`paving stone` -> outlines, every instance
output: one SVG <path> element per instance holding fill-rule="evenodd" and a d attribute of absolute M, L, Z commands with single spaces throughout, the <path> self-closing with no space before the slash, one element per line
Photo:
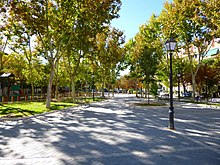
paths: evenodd
<path fill-rule="evenodd" d="M 146 102 L 146 100 L 135 98 L 134 95 L 123 94 L 119 94 L 114 97 L 106 101 L 91 104 L 87 106 L 72 108 L 22 119 L 0 121 L 0 165 L 65 165 L 125 165 L 143 165 L 147 164 L 152 165 L 177 165 L 193 164 L 208 165 L 220 165 L 220 110 L 213 107 L 206 107 L 194 104 L 174 102 L 175 112 L 175 124 L 176 130 L 172 131 L 167 128 L 168 122 L 168 106 L 158 107 L 146 107 L 134 106 L 134 102 Z"/>

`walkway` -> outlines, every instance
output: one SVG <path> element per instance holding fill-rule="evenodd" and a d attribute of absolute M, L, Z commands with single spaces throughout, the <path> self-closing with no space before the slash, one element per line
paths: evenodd
<path fill-rule="evenodd" d="M 145 164 L 150 165 L 184 165 L 188 164 L 211 165 L 220 165 L 220 109 L 203 107 L 198 105 L 186 103 L 180 104 L 174 104 L 175 108 L 175 121 L 176 131 L 171 131 L 167 129 L 168 121 L 168 106 L 158 107 L 139 107 L 132 104 L 141 101 L 130 95 L 118 95 L 114 98 L 100 103 L 96 103 L 89 106 L 74 108 L 70 108 L 62 111 L 50 113 L 21 120 L 5 121 L 0 121 L 0 165 L 46 165 L 137 165 Z"/>

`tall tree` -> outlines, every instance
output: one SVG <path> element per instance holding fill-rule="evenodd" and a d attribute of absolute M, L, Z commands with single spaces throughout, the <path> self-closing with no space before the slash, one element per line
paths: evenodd
<path fill-rule="evenodd" d="M 193 90 L 193 96 L 195 95 L 196 85 L 196 76 L 201 64 L 204 57 L 210 48 L 210 43 L 212 42 L 213 38 L 216 34 L 216 25 L 213 20 L 210 14 L 207 14 L 208 6 L 210 5 L 209 1 L 193 0 L 184 0 L 180 1 L 178 0 L 174 0 L 170 5 L 167 1 L 164 6 L 165 8 L 160 16 L 162 23 L 162 27 L 164 38 L 176 37 L 179 43 L 179 47 L 183 48 L 185 50 L 185 54 L 187 55 L 191 65 L 191 71 Z M 196 60 L 193 56 L 197 55 Z M 216 5 L 213 2 L 212 5 Z M 219 10 L 216 11 L 219 13 Z"/>
<path fill-rule="evenodd" d="M 36 35 L 41 43 L 43 49 L 43 53 L 45 57 L 48 61 L 51 67 L 50 80 L 49 78 L 48 87 L 46 105 L 47 108 L 50 108 L 51 94 L 52 85 L 56 66 L 64 51 L 69 47 L 69 43 L 73 44 L 72 43 L 75 38 L 80 44 L 76 45 L 74 51 L 76 53 L 84 51 L 85 45 L 82 41 L 87 41 L 84 36 L 89 36 L 89 34 L 93 34 L 93 38 L 95 35 L 91 32 L 96 30 L 97 28 L 100 29 L 112 19 L 118 16 L 117 12 L 119 11 L 121 3 L 120 0 L 102 0 L 94 2 L 92 1 L 84 1 L 66 0 L 62 1 L 56 0 L 44 0 L 40 1 L 36 0 L 28 1 L 13 0 L 11 4 L 13 10 L 21 19 L 24 23 L 27 28 L 32 30 Z M 72 37 L 76 35 L 76 38 Z"/>
<path fill-rule="evenodd" d="M 10 44 L 9 49 L 18 54 L 21 54 L 25 56 L 25 60 L 27 61 L 27 67 L 25 70 L 25 76 L 29 84 L 30 82 L 31 86 L 31 90 L 32 98 L 34 98 L 34 85 L 36 85 L 37 80 L 39 77 L 38 72 L 35 70 L 40 68 L 38 64 L 39 64 L 39 60 L 37 56 L 38 53 L 36 49 L 35 51 L 35 45 L 33 45 L 34 41 L 34 36 L 35 38 L 33 31 L 30 30 L 32 29 L 28 29 L 22 21 L 12 9 L 10 12 L 10 17 L 8 20 L 8 26 L 10 26 L 11 32 L 9 43 Z"/>
<path fill-rule="evenodd" d="M 123 50 L 121 47 L 124 42 L 124 40 L 123 33 L 120 31 L 114 28 L 111 29 L 111 28 L 106 31 L 107 32 L 99 33 L 99 35 L 97 37 L 97 52 L 98 52 L 97 56 L 97 60 L 96 65 L 101 72 L 102 88 L 102 95 L 104 98 L 104 88 L 107 81 L 108 79 L 111 83 L 112 82 L 115 80 L 116 76 L 116 69 L 117 65 L 122 58 L 123 56 Z"/>
<path fill-rule="evenodd" d="M 143 25 L 139 28 L 139 32 L 135 37 L 135 41 L 133 51 L 130 55 L 134 57 L 131 57 L 135 63 L 136 71 L 145 83 L 148 84 L 148 91 L 149 89 L 150 83 L 153 83 L 156 72 L 158 68 L 158 65 L 162 56 L 163 52 L 162 51 L 162 45 L 159 39 L 160 30 L 159 23 L 156 16 L 152 14 L 152 16 L 148 22 L 148 24 Z"/>

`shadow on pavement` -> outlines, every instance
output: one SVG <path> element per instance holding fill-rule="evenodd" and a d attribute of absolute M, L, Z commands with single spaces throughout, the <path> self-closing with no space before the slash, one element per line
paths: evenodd
<path fill-rule="evenodd" d="M 217 165 L 220 161 L 220 143 L 218 140 L 220 136 L 215 130 L 220 128 L 220 116 L 213 118 L 208 117 L 199 121 L 201 116 L 191 116 L 178 111 L 176 120 L 177 124 L 180 129 L 176 131 L 171 131 L 166 128 L 167 122 L 167 110 L 162 108 L 154 107 L 155 108 L 137 107 L 131 106 L 131 103 L 136 102 L 135 98 L 120 98 L 120 97 L 100 103 L 96 103 L 86 107 L 80 108 L 74 108 L 39 116 L 16 121 L 10 121 L 2 122 L 0 128 L 0 163 L 9 164 L 50 164 L 76 164 L 119 165 L 128 165 L 133 164 L 137 165 L 146 164 L 154 165 L 161 164 L 206 164 Z M 211 132 L 205 130 L 205 124 L 202 123 L 203 120 L 209 123 L 207 127 Z M 213 120 L 219 125 L 212 125 Z"/>

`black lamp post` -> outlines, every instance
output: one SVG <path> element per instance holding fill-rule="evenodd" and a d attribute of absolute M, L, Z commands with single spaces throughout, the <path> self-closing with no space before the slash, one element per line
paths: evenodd
<path fill-rule="evenodd" d="M 180 82 L 181 74 L 179 73 L 177 74 L 178 80 L 178 99 L 180 102 Z"/>
<path fill-rule="evenodd" d="M 205 78 L 205 83 L 206 93 L 206 97 L 208 103 L 208 77 L 207 76 L 203 77 Z"/>
<path fill-rule="evenodd" d="M 217 97 L 219 97 L 220 92 L 219 88 L 220 84 L 219 86 L 220 82 L 219 80 L 218 82 L 218 92 Z"/>
<path fill-rule="evenodd" d="M 93 102 L 94 100 L 94 74 L 92 74 L 92 86 L 93 98 Z"/>
<path fill-rule="evenodd" d="M 167 51 L 169 52 L 170 58 L 170 100 L 169 115 L 169 128 L 174 130 L 175 129 L 174 124 L 174 114 L 173 99 L 173 79 L 172 75 L 173 77 L 172 72 L 172 54 L 174 53 L 172 53 L 175 49 L 177 42 L 172 38 L 171 38 L 165 42 L 165 46 Z"/>

